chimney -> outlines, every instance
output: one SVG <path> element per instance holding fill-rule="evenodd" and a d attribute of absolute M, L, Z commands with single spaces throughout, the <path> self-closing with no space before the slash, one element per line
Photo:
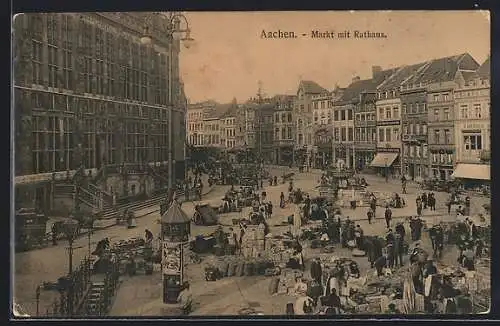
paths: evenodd
<path fill-rule="evenodd" d="M 378 75 L 381 71 L 382 73 L 382 69 L 381 66 L 372 66 L 372 78 L 375 78 L 377 74 Z"/>
<path fill-rule="evenodd" d="M 356 76 L 352 78 L 352 83 L 359 81 L 360 81 L 360 77 L 358 76 Z"/>

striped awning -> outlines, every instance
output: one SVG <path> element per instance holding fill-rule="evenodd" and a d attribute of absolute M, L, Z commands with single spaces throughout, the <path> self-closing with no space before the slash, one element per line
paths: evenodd
<path fill-rule="evenodd" d="M 458 163 L 451 177 L 462 179 L 488 180 L 490 180 L 490 164 L 468 164 L 463 163 L 459 164 Z"/>
<path fill-rule="evenodd" d="M 375 157 L 371 163 L 370 166 L 375 167 L 388 167 L 392 165 L 396 159 L 398 155 L 398 153 L 377 153 Z"/>

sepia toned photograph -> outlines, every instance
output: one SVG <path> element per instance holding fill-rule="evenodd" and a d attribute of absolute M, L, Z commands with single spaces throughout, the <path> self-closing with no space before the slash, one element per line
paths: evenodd
<path fill-rule="evenodd" d="M 112 12 L 18 14 L 13 17 L 12 36 L 13 99 L 11 240 L 12 314 L 15 318 L 181 317 L 324 315 L 333 319 L 343 316 L 388 315 L 398 318 L 414 315 L 488 314 L 491 300 L 490 83 L 490 12 L 476 11 Z"/>

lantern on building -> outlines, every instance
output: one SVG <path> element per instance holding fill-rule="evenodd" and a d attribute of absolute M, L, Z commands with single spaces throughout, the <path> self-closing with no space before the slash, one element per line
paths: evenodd
<path fill-rule="evenodd" d="M 176 303 L 184 280 L 183 256 L 184 247 L 189 240 L 191 220 L 181 208 L 177 201 L 173 200 L 171 205 L 165 213 L 161 217 L 162 254 L 163 295 L 163 303 Z"/>

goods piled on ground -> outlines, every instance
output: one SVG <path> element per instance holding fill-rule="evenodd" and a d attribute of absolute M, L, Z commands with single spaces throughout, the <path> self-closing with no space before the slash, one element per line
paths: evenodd
<path fill-rule="evenodd" d="M 126 240 L 121 240 L 112 244 L 110 251 L 113 256 L 114 254 L 119 264 L 119 270 L 122 275 L 127 272 L 131 275 L 134 275 L 138 270 L 142 270 L 147 274 L 151 274 L 153 270 L 152 258 L 153 254 L 153 250 L 151 246 L 147 246 L 143 238 L 134 237 Z"/>
<path fill-rule="evenodd" d="M 256 258 L 262 256 L 265 249 L 265 228 L 263 224 L 257 226 L 252 226 L 250 225 L 246 228 L 245 233 L 242 239 L 241 250 L 242 255 L 246 258 L 251 258 L 249 257 Z"/>
<path fill-rule="evenodd" d="M 208 264 L 204 272 L 212 274 L 208 276 L 206 275 L 207 280 L 214 280 L 226 277 L 232 277 L 273 275 L 279 273 L 279 269 L 276 269 L 274 263 L 264 258 L 247 258 L 240 256 L 223 256 Z M 273 269 L 275 273 L 272 274 Z"/>
<path fill-rule="evenodd" d="M 338 193 L 338 199 L 336 204 L 341 207 L 351 207 L 351 202 L 356 202 L 356 207 L 364 207 L 369 206 L 369 199 L 370 193 L 364 190 L 353 190 L 355 189 L 347 190 L 341 189 Z"/>
<path fill-rule="evenodd" d="M 286 295 L 295 295 L 295 291 L 296 279 L 303 276 L 302 272 L 298 270 L 284 269 L 279 276 L 272 279 L 278 279 L 278 281 L 271 281 L 278 284 L 277 285 L 276 291 L 271 294 Z"/>

